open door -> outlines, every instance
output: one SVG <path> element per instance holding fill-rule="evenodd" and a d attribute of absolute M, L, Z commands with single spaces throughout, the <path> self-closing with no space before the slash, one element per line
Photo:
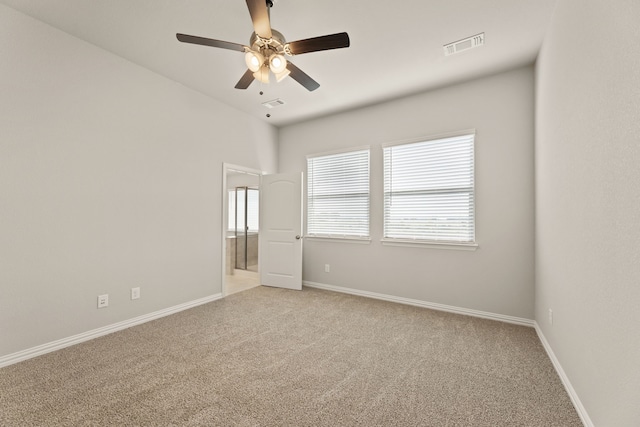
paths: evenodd
<path fill-rule="evenodd" d="M 298 290 L 302 290 L 302 172 L 285 174 L 263 175 L 261 179 L 260 192 L 260 231 L 259 266 L 261 285 L 271 286 Z"/>

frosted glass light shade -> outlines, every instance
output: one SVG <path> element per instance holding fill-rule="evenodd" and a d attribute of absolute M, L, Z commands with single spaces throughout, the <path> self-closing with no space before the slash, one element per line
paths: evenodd
<path fill-rule="evenodd" d="M 274 54 L 270 56 L 269 62 L 271 71 L 276 75 L 283 72 L 286 68 L 287 63 L 286 60 L 283 55 L 278 54 Z"/>
<path fill-rule="evenodd" d="M 263 66 L 253 73 L 254 78 L 259 81 L 263 83 L 268 84 L 269 82 L 269 69 L 265 66 Z"/>
<path fill-rule="evenodd" d="M 276 77 L 277 82 L 280 82 L 290 74 L 290 72 L 289 70 L 285 68 L 284 71 L 281 72 L 275 75 Z"/>
<path fill-rule="evenodd" d="M 247 66 L 251 71 L 256 72 L 261 68 L 264 62 L 264 58 L 259 52 L 250 51 L 245 54 L 245 61 Z"/>

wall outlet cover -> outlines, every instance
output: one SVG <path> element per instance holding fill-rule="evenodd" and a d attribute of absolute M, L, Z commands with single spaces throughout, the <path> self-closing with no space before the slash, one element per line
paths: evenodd
<path fill-rule="evenodd" d="M 104 295 L 99 295 L 97 301 L 98 301 L 97 306 L 99 308 L 103 308 L 108 307 L 109 301 L 109 295 L 107 294 L 102 294 Z"/>

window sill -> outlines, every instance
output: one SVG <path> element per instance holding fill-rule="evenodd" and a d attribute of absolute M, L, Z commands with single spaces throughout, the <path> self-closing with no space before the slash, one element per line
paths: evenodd
<path fill-rule="evenodd" d="M 414 240 L 392 239 L 381 239 L 381 244 L 388 246 L 415 247 L 434 249 L 454 250 L 471 251 L 475 251 L 480 246 L 476 243 L 467 243 L 441 242 L 424 241 Z"/>
<path fill-rule="evenodd" d="M 318 241 L 334 242 L 341 243 L 366 244 L 370 244 L 372 239 L 368 238 L 337 236 L 308 236 L 308 235 L 303 237 L 305 240 Z"/>

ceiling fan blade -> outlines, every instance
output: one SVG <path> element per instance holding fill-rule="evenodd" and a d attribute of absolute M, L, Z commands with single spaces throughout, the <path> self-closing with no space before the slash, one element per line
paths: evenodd
<path fill-rule="evenodd" d="M 290 72 L 289 76 L 295 80 L 303 86 L 309 91 L 313 91 L 321 85 L 318 83 L 305 73 L 292 63 L 289 61 L 287 61 L 287 68 Z"/>
<path fill-rule="evenodd" d="M 249 86 L 254 80 L 255 79 L 252 71 L 248 69 L 241 78 L 235 86 L 236 89 L 247 89 Z"/>
<path fill-rule="evenodd" d="M 344 32 L 301 40 L 290 42 L 285 45 L 285 50 L 288 50 L 293 55 L 333 49 L 345 48 L 350 46 L 350 40 L 348 34 Z"/>
<path fill-rule="evenodd" d="M 202 45 L 226 49 L 238 51 L 243 52 L 245 51 L 245 46 L 240 44 L 218 40 L 195 36 L 178 33 L 175 35 L 180 42 Z"/>
<path fill-rule="evenodd" d="M 255 33 L 262 38 L 271 40 L 272 36 L 269 13 L 266 0 L 245 0 L 252 20 Z"/>

